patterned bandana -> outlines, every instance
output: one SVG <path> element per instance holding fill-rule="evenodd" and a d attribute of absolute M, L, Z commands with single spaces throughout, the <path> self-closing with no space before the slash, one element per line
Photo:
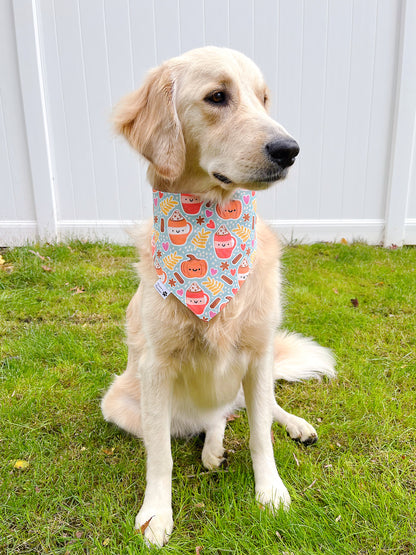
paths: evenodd
<path fill-rule="evenodd" d="M 210 202 L 204 203 L 197 196 L 190 194 L 153 192 L 154 223 L 152 241 L 152 250 L 154 265 L 160 278 L 155 287 L 164 298 L 171 292 L 201 319 L 207 322 L 218 314 L 239 290 L 246 279 L 253 264 L 256 252 L 256 192 L 236 190 L 232 198 L 225 207 Z"/>

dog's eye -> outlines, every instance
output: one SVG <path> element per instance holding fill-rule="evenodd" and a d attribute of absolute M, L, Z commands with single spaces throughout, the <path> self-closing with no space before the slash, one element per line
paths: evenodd
<path fill-rule="evenodd" d="M 212 93 L 205 98 L 206 101 L 210 103 L 219 105 L 222 104 L 226 104 L 227 100 L 227 96 L 225 92 L 223 91 L 217 91 L 213 93 Z"/>

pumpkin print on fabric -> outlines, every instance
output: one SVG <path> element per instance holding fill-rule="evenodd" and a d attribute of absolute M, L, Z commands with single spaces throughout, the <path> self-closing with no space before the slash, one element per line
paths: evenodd
<path fill-rule="evenodd" d="M 153 192 L 154 221 L 151 248 L 155 269 L 155 279 L 164 284 L 166 292 L 170 292 L 199 318 L 207 322 L 218 314 L 238 292 L 250 275 L 250 271 L 254 263 L 257 244 L 256 237 L 256 193 L 238 190 L 226 205 L 220 206 L 211 202 L 205 203 L 194 194 Z"/>
<path fill-rule="evenodd" d="M 194 277 L 204 277 L 208 270 L 208 265 L 206 260 L 197 258 L 191 254 L 187 254 L 188 260 L 181 263 L 181 271 L 184 276 L 189 278 Z"/>
<path fill-rule="evenodd" d="M 242 210 L 242 206 L 241 201 L 237 200 L 231 200 L 227 205 L 223 206 L 217 205 L 216 207 L 216 211 L 219 217 L 223 219 L 238 219 L 241 215 Z"/>

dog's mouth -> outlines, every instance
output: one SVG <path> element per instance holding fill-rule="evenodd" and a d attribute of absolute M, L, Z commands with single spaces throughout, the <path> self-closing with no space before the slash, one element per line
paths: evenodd
<path fill-rule="evenodd" d="M 259 172 L 244 181 L 244 184 L 253 184 L 257 188 L 265 188 L 270 184 L 285 178 L 288 172 L 288 168 L 284 168 L 270 173 L 264 174 Z M 233 181 L 223 174 L 217 172 L 213 172 L 213 177 L 222 183 L 229 185 L 229 184 L 233 184 Z M 262 184 L 267 184 L 267 185 L 262 187 Z M 239 182 L 239 184 L 243 184 L 243 182 Z"/>
<path fill-rule="evenodd" d="M 255 175 L 253 181 L 256 183 L 272 183 L 280 180 L 285 178 L 287 176 L 288 170 L 287 168 L 282 168 L 284 169 L 279 169 L 279 170 L 266 175 Z"/>
<path fill-rule="evenodd" d="M 227 184 L 231 184 L 232 182 L 231 180 L 224 175 L 219 173 L 214 172 L 213 175 L 215 178 L 223 183 Z"/>

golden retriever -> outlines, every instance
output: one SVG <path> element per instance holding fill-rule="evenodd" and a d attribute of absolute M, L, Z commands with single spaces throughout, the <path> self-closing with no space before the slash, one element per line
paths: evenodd
<path fill-rule="evenodd" d="M 289 506 L 290 496 L 276 469 L 270 432 L 273 419 L 285 426 L 290 436 L 306 444 L 316 442 L 317 435 L 313 427 L 304 420 L 288 413 L 278 406 L 274 397 L 274 380 L 279 378 L 294 381 L 325 375 L 334 376 L 334 360 L 329 350 L 299 335 L 276 331 L 281 322 L 280 248 L 277 238 L 259 218 L 256 228 L 257 254 L 247 278 L 236 295 L 210 321 L 204 321 L 173 295 L 163 298 L 153 287 L 158 278 L 152 257 L 152 221 L 146 224 L 138 236 L 140 286 L 127 309 L 128 363 L 126 371 L 115 379 L 102 401 L 103 417 L 144 440 L 147 456 L 147 483 L 143 502 L 136 519 L 136 528 L 141 528 L 148 543 L 163 546 L 173 530 L 171 483 L 172 463 L 170 437 L 206 432 L 201 461 L 209 470 L 218 467 L 224 459 L 223 439 L 227 416 L 238 407 L 246 406 L 250 429 L 250 445 L 257 499 L 272 509 Z M 285 129 L 268 115 L 269 93 L 259 69 L 252 61 L 240 53 L 226 48 L 204 47 L 170 60 L 150 72 L 141 88 L 123 99 L 116 108 L 114 118 L 116 128 L 149 163 L 148 178 L 154 190 L 173 194 L 185 193 L 213 206 L 227 207 L 237 190 L 261 191 L 284 177 L 299 151 L 298 145 Z"/>

